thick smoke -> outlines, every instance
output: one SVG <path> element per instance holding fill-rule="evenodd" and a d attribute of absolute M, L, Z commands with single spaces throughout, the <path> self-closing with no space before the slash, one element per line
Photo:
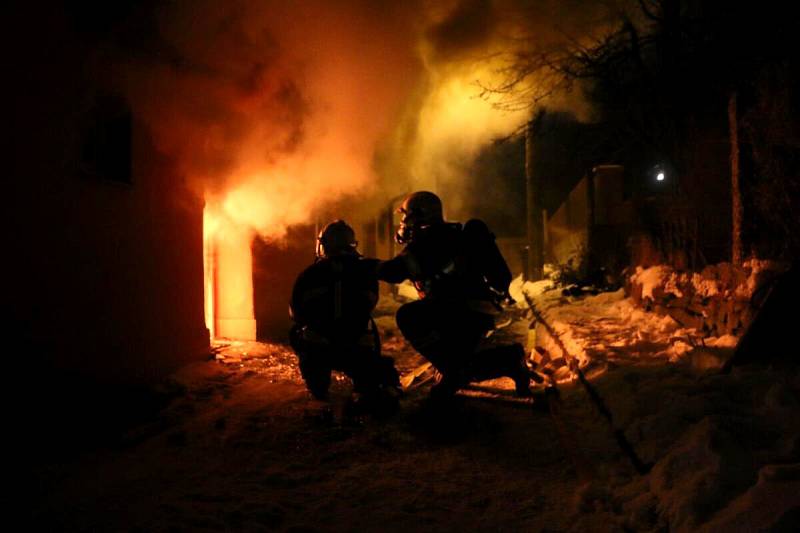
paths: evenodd
<path fill-rule="evenodd" d="M 508 71 L 509 62 L 517 58 L 516 54 L 564 50 L 582 40 L 588 42 L 605 28 L 610 16 L 616 15 L 618 7 L 611 2 L 593 4 L 572 0 L 462 0 L 429 5 L 425 13 L 425 29 L 421 38 L 420 52 L 425 67 L 420 88 L 407 105 L 405 119 L 397 128 L 390 144 L 384 147 L 382 173 L 393 177 L 386 182 L 396 184 L 393 194 L 416 188 L 436 190 L 445 200 L 447 214 L 453 219 L 468 217 L 476 204 L 489 197 L 498 204 L 505 184 L 499 183 L 482 198 L 470 198 L 463 192 L 468 191 L 476 156 L 494 140 L 505 138 L 523 129 L 534 109 L 529 105 L 509 104 L 522 94 L 539 95 L 546 94 L 553 83 L 546 69 L 520 83 L 510 95 L 493 91 L 515 74 Z M 590 114 L 579 91 L 569 93 L 554 92 L 537 103 L 552 109 L 567 110 L 584 119 Z M 532 104 L 533 98 L 524 99 L 523 103 Z"/>
<path fill-rule="evenodd" d="M 299 2 L 242 0 L 222 1 L 170 1 L 153 9 L 154 29 L 135 54 L 125 56 L 118 67 L 135 112 L 149 127 L 160 150 L 174 158 L 183 173 L 216 213 L 274 239 L 284 235 L 288 226 L 311 221 L 321 210 L 344 198 L 354 211 L 368 200 L 374 202 L 418 188 L 430 188 L 442 194 L 452 215 L 469 209 L 469 202 L 459 194 L 479 151 L 494 139 L 510 134 L 528 119 L 531 110 L 498 111 L 498 97 L 481 95 L 483 88 L 502 82 L 506 54 L 520 46 L 558 46 L 569 35 L 582 34 L 596 13 L 575 1 L 468 0 L 437 2 L 399 2 L 306 0 Z M 550 105 L 579 109 L 579 99 L 549 100 Z"/>
<path fill-rule="evenodd" d="M 210 205 L 237 222 L 251 226 L 267 237 L 280 237 L 288 226 L 309 221 L 318 208 L 345 195 L 364 193 L 375 183 L 371 165 L 377 141 L 391 129 L 392 122 L 416 77 L 419 65 L 415 52 L 414 10 L 391 3 L 383 5 L 368 1 L 240 2 L 176 2 L 156 9 L 157 36 L 144 52 L 125 62 L 123 69 L 134 110 L 152 129 L 158 148 L 175 158 L 182 171 Z"/>

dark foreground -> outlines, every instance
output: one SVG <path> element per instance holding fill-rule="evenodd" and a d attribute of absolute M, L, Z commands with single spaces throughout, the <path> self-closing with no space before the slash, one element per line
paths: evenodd
<path fill-rule="evenodd" d="M 86 441 L 70 450 L 59 441 L 83 442 L 71 434 L 39 444 L 24 496 L 32 506 L 25 518 L 29 530 L 104 531 L 400 531 L 583 531 L 750 530 L 752 524 L 768 524 L 771 531 L 790 531 L 797 525 L 800 487 L 800 429 L 791 423 L 800 413 L 797 377 L 759 370 L 699 378 L 666 363 L 612 368 L 593 380 L 642 460 L 654 466 L 648 475 L 638 476 L 618 447 L 608 427 L 579 385 L 562 385 L 561 415 L 554 420 L 541 397 L 531 406 L 494 398 L 461 397 L 445 408 L 432 407 L 426 400 L 429 383 L 412 390 L 401 400 L 401 412 L 386 420 L 346 415 L 343 408 L 350 388 L 345 379 L 336 380 L 330 405 L 311 400 L 299 378 L 293 357 L 283 345 L 251 345 L 228 350 L 226 360 L 199 363 L 175 375 L 170 402 L 147 418 L 123 428 L 112 438 Z M 422 361 L 385 325 L 385 349 L 404 373 Z M 528 323 L 517 315 L 506 335 L 523 335 Z"/>

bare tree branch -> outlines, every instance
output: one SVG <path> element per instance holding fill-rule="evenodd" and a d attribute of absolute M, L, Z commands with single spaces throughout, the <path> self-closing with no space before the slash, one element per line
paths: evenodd
<path fill-rule="evenodd" d="M 638 3 L 644 15 L 649 19 L 657 23 L 661 23 L 663 19 L 655 14 L 646 4 L 645 0 L 638 0 Z"/>

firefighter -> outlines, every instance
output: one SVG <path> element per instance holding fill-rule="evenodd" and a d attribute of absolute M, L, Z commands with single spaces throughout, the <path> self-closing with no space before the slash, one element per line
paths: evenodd
<path fill-rule="evenodd" d="M 395 238 L 397 242 L 406 246 L 397 257 L 380 264 L 378 278 L 394 284 L 410 279 L 416 287 L 421 299 L 402 305 L 396 315 L 397 324 L 406 339 L 439 371 L 442 379 L 430 390 L 433 397 L 449 397 L 466 384 L 504 376 L 513 378 L 517 395 L 530 396 L 530 379 L 542 379 L 527 368 L 525 351 L 521 344 L 481 347 L 486 336 L 494 327 L 494 317 L 502 300 L 507 299 L 511 274 L 495 242 L 494 236 L 484 222 L 473 218 L 463 225 L 444 221 L 441 201 L 433 192 L 421 191 L 408 195 L 398 210 L 403 217 Z"/>
<path fill-rule="evenodd" d="M 316 261 L 299 275 L 293 288 L 290 311 L 294 324 L 290 331 L 290 342 L 298 357 L 301 373 L 311 394 L 318 399 L 327 399 L 332 370 L 340 370 L 352 379 L 354 398 L 368 404 L 381 403 L 385 408 L 387 401 L 395 404 L 400 381 L 393 360 L 380 354 L 380 337 L 370 314 L 378 300 L 377 260 L 364 258 L 357 252 L 357 243 L 353 229 L 344 220 L 336 220 L 324 227 L 317 237 Z"/>

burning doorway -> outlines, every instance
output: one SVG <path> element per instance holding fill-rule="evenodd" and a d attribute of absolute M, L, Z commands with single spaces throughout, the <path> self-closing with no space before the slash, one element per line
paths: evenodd
<path fill-rule="evenodd" d="M 241 340 L 256 340 L 256 325 L 253 307 L 252 259 L 251 244 L 253 237 L 252 230 L 234 222 L 207 203 L 204 209 L 203 226 L 205 321 L 212 339 L 225 338 Z"/>
<path fill-rule="evenodd" d="M 286 340 L 289 327 L 288 305 L 295 276 L 313 261 L 315 232 L 314 226 L 300 226 L 290 229 L 282 242 L 267 241 L 246 225 L 240 224 L 223 215 L 212 205 L 207 203 L 204 212 L 204 234 L 205 322 L 212 339 L 253 340 Z"/>

